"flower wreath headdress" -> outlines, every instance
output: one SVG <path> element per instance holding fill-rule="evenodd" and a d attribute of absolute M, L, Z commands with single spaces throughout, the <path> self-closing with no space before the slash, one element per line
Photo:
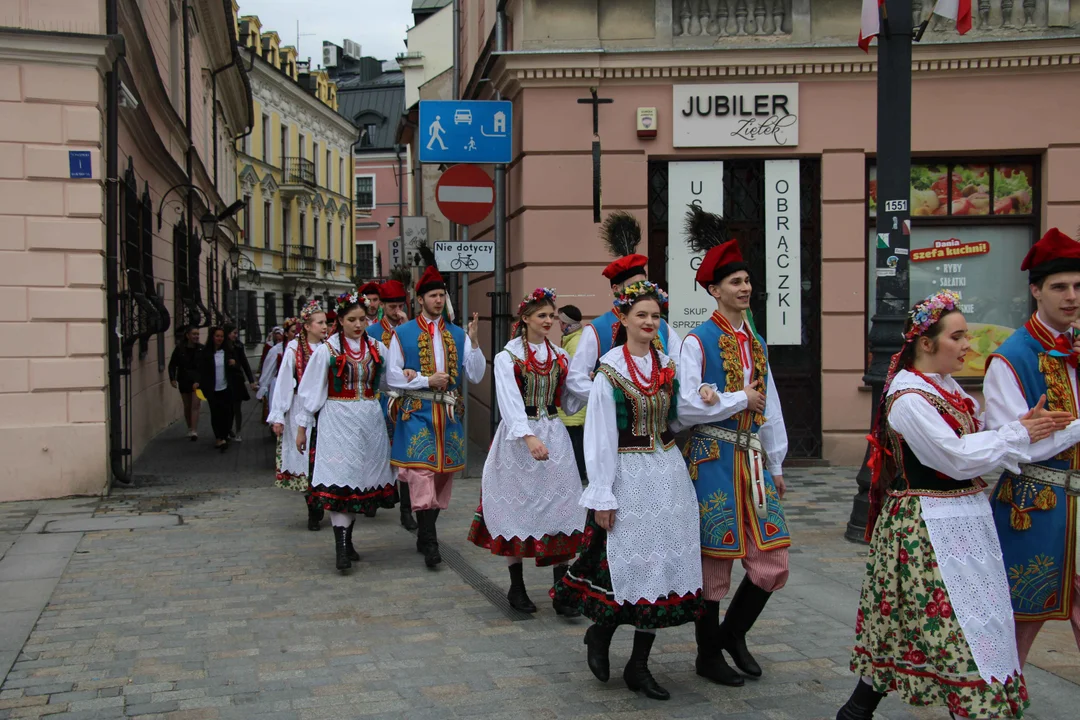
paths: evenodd
<path fill-rule="evenodd" d="M 625 312 L 640 298 L 647 295 L 654 295 L 659 299 L 661 310 L 666 309 L 668 304 L 668 295 L 658 284 L 645 280 L 641 280 L 626 286 L 614 299 L 613 306 L 616 311 Z"/>
<path fill-rule="evenodd" d="M 338 314 L 343 313 L 344 309 L 351 305 L 361 305 L 367 308 L 368 303 L 366 297 L 360 295 L 359 290 L 355 289 L 351 291 L 343 293 L 337 296 L 335 303 L 335 308 Z"/>
<path fill-rule="evenodd" d="M 938 322 L 943 314 L 956 310 L 961 299 L 957 292 L 950 290 L 942 290 L 916 305 L 911 312 L 912 327 L 905 333 L 904 338 L 905 342 L 911 342 L 916 338 L 926 333 L 928 329 Z"/>
<path fill-rule="evenodd" d="M 524 298 L 519 305 L 518 310 L 518 315 L 521 316 L 525 311 L 529 304 L 544 301 L 548 301 L 552 303 L 556 303 L 556 293 L 554 288 L 547 288 L 541 287 L 536 289 L 529 295 Z"/>
<path fill-rule="evenodd" d="M 307 322 L 313 315 L 324 312 L 318 301 L 312 300 L 304 306 L 300 314 L 300 319 L 302 323 L 306 324 Z"/>

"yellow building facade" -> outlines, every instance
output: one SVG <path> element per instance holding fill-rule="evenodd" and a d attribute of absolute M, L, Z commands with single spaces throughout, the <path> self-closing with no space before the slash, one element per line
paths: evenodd
<path fill-rule="evenodd" d="M 298 314 L 304 302 L 313 298 L 325 302 L 353 285 L 355 254 L 351 190 L 354 171 L 352 149 L 359 133 L 355 126 L 337 113 L 337 87 L 324 70 L 310 70 L 291 46 L 282 46 L 276 32 L 263 30 L 257 16 L 240 17 L 239 38 L 246 67 L 250 64 L 255 124 L 250 134 L 238 140 L 237 165 L 238 193 L 246 202 L 238 217 L 243 233 L 238 271 L 240 290 L 235 298 L 246 344 L 254 344 L 284 318 Z"/>

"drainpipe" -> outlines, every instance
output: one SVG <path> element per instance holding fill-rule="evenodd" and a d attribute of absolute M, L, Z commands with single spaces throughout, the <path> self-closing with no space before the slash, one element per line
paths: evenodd
<path fill-rule="evenodd" d="M 508 341 L 506 321 L 509 310 L 506 287 L 506 164 L 496 164 L 494 170 L 495 197 L 494 212 L 494 265 L 493 291 L 496 311 L 493 318 L 493 348 L 503 348 Z M 495 52 L 504 52 L 506 48 L 506 18 L 505 11 L 507 0 L 500 0 L 497 9 L 495 25 Z M 500 419 L 497 403 L 491 402 L 491 432 L 494 433 Z M 495 87 L 495 100 L 502 100 L 502 93 Z"/>
<path fill-rule="evenodd" d="M 217 75 L 233 67 L 238 64 L 239 54 L 234 52 L 229 63 L 211 72 L 212 84 L 212 109 L 213 161 L 214 167 L 213 180 L 215 189 L 218 189 L 218 155 L 219 149 L 217 132 L 218 122 L 216 110 L 217 100 Z M 250 73 L 254 66 L 254 45 L 251 50 L 251 66 L 246 70 L 240 65 L 241 72 Z M 250 134 L 254 128 L 254 124 L 244 133 L 233 138 L 234 143 Z"/>
<path fill-rule="evenodd" d="M 399 144 L 395 144 L 394 148 L 396 153 L 398 168 L 398 215 L 399 229 L 402 239 L 402 247 L 404 243 L 403 220 L 404 184 L 402 151 L 403 147 Z"/>
<path fill-rule="evenodd" d="M 120 363 L 121 347 L 119 332 L 119 309 L 118 204 L 119 200 L 118 185 L 118 107 L 120 95 L 119 56 L 106 75 L 106 237 L 105 242 L 106 264 L 107 320 L 106 332 L 107 338 L 109 453 L 109 462 L 113 482 L 122 485 L 132 485 L 132 480 L 123 460 L 129 454 L 123 447 L 121 393 L 121 380 L 126 373 Z M 106 0 L 106 34 L 113 38 L 118 35 L 117 0 Z"/>

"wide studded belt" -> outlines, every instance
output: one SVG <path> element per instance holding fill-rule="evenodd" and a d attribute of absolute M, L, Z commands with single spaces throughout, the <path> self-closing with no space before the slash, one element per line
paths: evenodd
<path fill-rule="evenodd" d="M 1067 495 L 1074 496 L 1080 496 L 1080 470 L 1061 470 L 1034 464 L 1022 464 L 1020 478 L 1064 489 Z"/>
<path fill-rule="evenodd" d="M 767 494 L 764 471 L 765 467 L 765 453 L 757 434 L 746 430 L 733 430 L 713 425 L 699 425 L 694 428 L 695 432 L 732 444 L 739 450 L 747 452 L 750 471 L 751 491 L 751 501 L 757 518 L 764 519 L 768 518 Z"/>

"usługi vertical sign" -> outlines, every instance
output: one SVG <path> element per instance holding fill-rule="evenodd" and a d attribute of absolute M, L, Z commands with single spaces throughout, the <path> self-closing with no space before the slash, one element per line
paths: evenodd
<path fill-rule="evenodd" d="M 689 204 L 697 205 L 704 211 L 722 215 L 724 208 L 723 181 L 723 161 L 676 161 L 668 164 L 668 191 L 669 201 L 668 224 L 668 241 L 669 325 L 683 336 L 709 318 L 716 309 L 716 301 L 696 283 L 695 276 L 703 258 L 702 254 L 692 252 L 686 243 L 684 228 L 685 217 Z"/>
<path fill-rule="evenodd" d="M 765 163 L 766 200 L 765 227 L 765 251 L 766 267 L 765 274 L 767 331 L 766 340 L 770 346 L 802 345 L 801 304 L 801 219 L 799 173 L 799 160 L 770 160 Z"/>

